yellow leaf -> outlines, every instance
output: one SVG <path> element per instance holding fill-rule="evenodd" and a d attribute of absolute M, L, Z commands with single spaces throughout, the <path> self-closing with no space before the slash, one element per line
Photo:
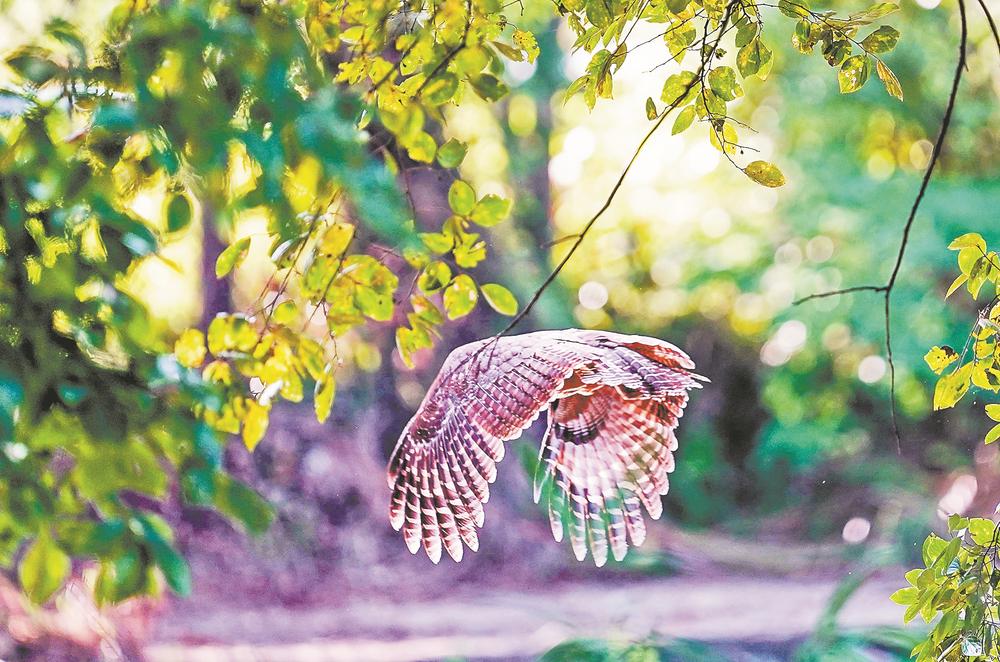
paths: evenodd
<path fill-rule="evenodd" d="M 248 450 L 252 452 L 261 440 L 266 432 L 269 422 L 269 407 L 266 407 L 253 400 L 247 400 L 246 405 L 246 412 L 243 419 L 243 424 L 242 435 L 243 441 Z"/>
<path fill-rule="evenodd" d="M 745 174 L 758 183 L 764 186 L 773 188 L 782 186 L 785 182 L 785 178 L 779 169 L 773 164 L 760 160 L 749 163 L 744 170 Z"/>
<path fill-rule="evenodd" d="M 191 328 L 184 331 L 177 340 L 174 347 L 174 353 L 181 365 L 190 368 L 198 368 L 203 362 L 207 353 L 204 334 L 198 329 Z"/>
<path fill-rule="evenodd" d="M 988 404 L 985 408 L 986 413 L 988 417 L 994 421 L 1000 422 L 1000 404 Z"/>
<path fill-rule="evenodd" d="M 958 355 L 952 347 L 946 345 L 941 347 L 937 346 L 931 348 L 924 357 L 925 362 L 936 374 L 940 374 L 944 368 L 951 364 L 958 359 Z"/>
<path fill-rule="evenodd" d="M 933 407 L 935 411 L 953 407 L 965 394 L 969 390 L 973 367 L 973 363 L 967 363 L 956 371 L 940 378 L 936 386 Z"/>
<path fill-rule="evenodd" d="M 481 286 L 482 292 L 488 304 L 497 312 L 503 315 L 512 316 L 517 313 L 518 305 L 517 301 L 513 294 L 506 288 L 501 285 L 492 283 L 488 283 Z"/>
<path fill-rule="evenodd" d="M 348 223 L 336 222 L 329 227 L 325 232 L 320 243 L 319 249 L 321 253 L 333 256 L 339 256 L 346 250 L 353 237 L 355 229 L 353 225 Z"/>
<path fill-rule="evenodd" d="M 968 279 L 968 274 L 963 273 L 958 276 L 953 282 L 949 288 L 946 295 L 946 299 L 949 297 L 965 283 Z"/>
<path fill-rule="evenodd" d="M 478 292 L 474 281 L 468 275 L 462 274 L 455 278 L 445 290 L 443 296 L 443 302 L 446 313 L 449 319 L 457 319 L 470 313 L 474 308 L 478 299 Z"/>
<path fill-rule="evenodd" d="M 1000 439 L 1000 424 L 993 427 L 987 434 L 985 438 L 985 444 L 991 444 Z"/>
<path fill-rule="evenodd" d="M 336 383 L 332 372 L 327 372 L 316 383 L 314 394 L 314 407 L 317 420 L 321 423 L 325 422 L 329 416 L 335 396 L 336 390 Z"/>

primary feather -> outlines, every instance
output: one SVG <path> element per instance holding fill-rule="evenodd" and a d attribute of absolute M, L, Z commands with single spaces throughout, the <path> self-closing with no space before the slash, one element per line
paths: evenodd
<path fill-rule="evenodd" d="M 477 527 L 484 525 L 484 507 L 506 442 L 517 437 L 545 410 L 549 421 L 540 451 L 534 494 L 536 503 L 545 494 L 553 537 L 559 542 L 567 530 L 573 551 L 581 561 L 589 550 L 599 567 L 611 556 L 620 561 L 629 545 L 641 545 L 646 533 L 640 503 L 654 520 L 660 516 L 677 445 L 674 432 L 687 401 L 687 392 L 702 381 L 689 357 L 672 344 L 653 338 L 570 328 L 482 340 L 459 347 L 450 354 L 413 418 L 407 424 L 389 460 L 388 481 L 391 489 L 390 520 L 414 554 L 422 546 L 433 562 L 439 561 L 443 549 L 457 561 L 462 559 L 463 545 L 478 549 Z"/>

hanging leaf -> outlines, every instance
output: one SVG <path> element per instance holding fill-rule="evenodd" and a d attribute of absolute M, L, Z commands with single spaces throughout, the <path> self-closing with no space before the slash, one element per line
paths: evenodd
<path fill-rule="evenodd" d="M 658 112 L 655 104 L 652 98 L 648 97 L 645 103 L 645 109 L 646 115 L 649 120 L 655 120 L 658 116 Z"/>
<path fill-rule="evenodd" d="M 890 26 L 881 26 L 865 38 L 861 43 L 862 48 L 871 53 L 883 53 L 888 52 L 894 49 L 900 37 L 900 33 L 894 28 Z"/>
<path fill-rule="evenodd" d="M 672 129 L 672 136 L 680 133 L 687 129 L 692 123 L 696 114 L 695 107 L 692 105 L 687 106 L 679 112 L 674 122 Z"/>
<path fill-rule="evenodd" d="M 456 168 L 461 164 L 465 157 L 468 149 L 466 144 L 455 139 L 451 139 L 441 145 L 437 152 L 437 159 L 440 165 L 445 168 Z"/>
<path fill-rule="evenodd" d="M 841 66 L 838 76 L 838 80 L 841 93 L 852 93 L 860 89 L 864 85 L 868 78 L 870 73 L 870 57 L 866 55 L 856 55 L 846 59 Z"/>
<path fill-rule="evenodd" d="M 190 368 L 195 368 L 200 367 L 204 360 L 207 353 L 204 334 L 198 329 L 190 328 L 183 332 L 175 343 L 174 349 L 174 353 L 181 365 Z"/>
<path fill-rule="evenodd" d="M 462 317 L 468 314 L 474 309 L 478 299 L 478 292 L 474 281 L 468 275 L 462 274 L 457 276 L 445 290 L 443 296 L 443 304 L 448 318 L 454 320 Z"/>
<path fill-rule="evenodd" d="M 318 422 L 322 423 L 326 421 L 331 411 L 335 396 L 336 390 L 336 383 L 332 372 L 328 371 L 316 382 L 314 393 L 314 404 L 315 414 Z"/>
<path fill-rule="evenodd" d="M 903 100 L 903 92 L 900 84 L 894 73 L 880 60 L 876 62 L 876 68 L 878 76 L 883 83 L 887 92 L 892 96 L 901 101 Z"/>
<path fill-rule="evenodd" d="M 30 599 L 37 604 L 43 603 L 57 590 L 61 587 L 69 575 L 71 567 L 70 557 L 51 539 L 48 533 L 42 532 L 30 546 L 21 561 L 18 572 L 19 580 L 23 589 Z"/>
<path fill-rule="evenodd" d="M 457 180 L 451 184 L 448 193 L 448 199 L 449 205 L 454 212 L 461 216 L 466 216 L 471 213 L 476 203 L 476 197 L 475 192 L 469 184 L 461 180 Z"/>
<path fill-rule="evenodd" d="M 935 411 L 951 408 L 967 393 L 970 387 L 973 367 L 973 363 L 967 363 L 954 372 L 943 376 L 939 379 L 935 389 L 933 407 Z"/>
<path fill-rule="evenodd" d="M 773 188 L 782 186 L 785 182 L 785 178 L 779 169 L 773 164 L 760 160 L 749 163 L 744 170 L 745 174 L 756 182 L 764 186 Z"/>
<path fill-rule="evenodd" d="M 226 248 L 217 258 L 215 268 L 216 276 L 221 279 L 227 275 L 247 257 L 251 241 L 250 237 L 244 237 Z"/>
<path fill-rule="evenodd" d="M 529 63 L 533 63 L 540 53 L 540 50 L 535 37 L 532 33 L 524 30 L 515 30 L 512 36 L 513 41 L 525 54 Z"/>
<path fill-rule="evenodd" d="M 484 227 L 490 227 L 500 222 L 510 213 L 511 201 L 494 194 L 487 194 L 477 202 L 470 215 L 471 220 L 477 224 Z"/>
<path fill-rule="evenodd" d="M 516 298 L 509 290 L 501 285 L 493 283 L 488 283 L 481 286 L 482 293 L 488 304 L 492 308 L 497 312 L 503 315 L 512 316 L 517 313 L 518 305 Z"/>
<path fill-rule="evenodd" d="M 956 351 L 949 346 L 945 345 L 940 347 L 936 346 L 929 350 L 924 359 L 926 363 L 934 373 L 939 374 L 948 366 L 955 362 L 959 357 Z"/>
<path fill-rule="evenodd" d="M 269 407 L 266 407 L 251 399 L 246 401 L 246 413 L 243 421 L 242 436 L 244 444 L 248 450 L 253 451 L 262 439 L 268 427 L 269 421 Z"/>
<path fill-rule="evenodd" d="M 171 199 L 167 209 L 167 228 L 168 232 L 173 233 L 181 231 L 187 228 L 191 222 L 192 214 L 191 206 L 186 196 L 181 194 L 175 196 Z"/>

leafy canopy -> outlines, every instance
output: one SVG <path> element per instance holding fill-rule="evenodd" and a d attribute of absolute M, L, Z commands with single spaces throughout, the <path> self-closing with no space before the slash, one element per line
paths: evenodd
<path fill-rule="evenodd" d="M 157 509 L 177 485 L 185 503 L 216 508 L 252 532 L 266 530 L 272 513 L 260 496 L 222 470 L 221 455 L 228 435 L 238 435 L 251 451 L 265 435 L 275 398 L 299 402 L 311 391 L 318 421 L 328 418 L 336 394 L 337 338 L 353 329 L 392 322 L 403 361 L 432 344 L 441 324 L 470 314 L 482 301 L 504 316 L 517 313 L 517 300 L 501 283 L 482 283 L 473 270 L 487 257 L 486 234 L 511 213 L 510 199 L 476 189 L 458 173 L 469 145 L 448 136 L 447 108 L 473 97 L 495 104 L 507 94 L 505 63 L 544 57 L 532 32 L 517 25 L 517 7 L 494 0 L 301 0 L 285 3 L 250 0 L 123 1 L 115 10 L 96 50 L 63 20 L 50 22 L 43 42 L 7 54 L 16 83 L 2 94 L 14 111 L 0 119 L 0 465 L 0 560 L 17 567 L 23 589 L 40 603 L 60 588 L 74 557 L 98 561 L 98 598 L 111 601 L 158 590 L 160 576 L 181 595 L 190 589 L 189 571 Z M 777 166 L 756 159 L 739 166 L 738 122 L 728 115 L 748 79 L 766 80 L 774 64 L 763 29 L 764 5 L 747 0 L 573 0 L 554 7 L 591 58 L 585 74 L 568 87 L 591 105 L 613 95 L 613 76 L 630 55 L 629 37 L 638 22 L 662 26 L 662 46 L 679 65 L 693 58 L 696 65 L 665 76 L 659 101 L 646 100 L 646 112 L 656 128 L 675 110 L 674 133 L 706 125 L 711 142 L 755 182 L 779 187 L 785 180 Z M 265 243 L 274 275 L 251 311 L 220 313 L 206 328 L 191 328 L 169 342 L 131 292 L 128 276 L 145 260 L 161 259 L 160 247 L 200 223 L 233 235 L 214 265 L 217 278 L 233 278 L 255 243 Z M 842 91 L 853 92 L 866 83 L 872 63 L 890 93 L 901 98 L 900 86 L 879 56 L 892 49 L 899 35 L 889 26 L 869 27 L 897 7 L 885 2 L 844 18 L 782 0 L 779 11 L 796 22 L 794 42 L 803 53 L 818 49 L 838 74 Z M 447 211 L 430 228 L 417 226 L 402 174 L 415 165 L 437 168 L 451 177 Z M 234 227 L 249 212 L 267 217 L 266 236 L 235 236 Z M 138 200 L 161 200 L 159 217 L 140 214 Z M 308 332 L 317 316 L 327 332 Z"/>

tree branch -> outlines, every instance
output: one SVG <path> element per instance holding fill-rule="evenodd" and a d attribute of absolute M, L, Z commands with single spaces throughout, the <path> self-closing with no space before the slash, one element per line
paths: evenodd
<path fill-rule="evenodd" d="M 968 34 L 966 10 L 964 0 L 958 0 L 961 28 L 958 57 L 950 91 L 938 135 L 933 147 L 930 159 L 904 226 L 902 236 L 893 269 L 886 284 L 881 286 L 869 285 L 857 286 L 810 295 L 796 301 L 793 306 L 814 299 L 823 298 L 852 292 L 863 291 L 882 292 L 884 301 L 885 331 L 885 344 L 890 376 L 890 393 L 892 422 L 897 444 L 897 451 L 901 453 L 901 436 L 899 428 L 895 394 L 896 386 L 895 367 L 891 336 L 891 306 L 892 296 L 908 245 L 911 231 L 918 210 L 928 187 L 941 153 L 946 136 L 951 122 L 960 83 L 966 64 L 966 54 Z"/>
<path fill-rule="evenodd" d="M 612 204 L 626 177 L 648 141 L 664 122 L 671 112 L 681 105 L 695 85 L 700 82 L 701 75 L 708 65 L 711 54 L 707 58 L 703 58 L 696 74 L 677 98 L 665 108 L 655 123 L 641 140 L 601 207 L 585 224 L 568 251 L 533 294 L 525 306 L 495 338 L 504 336 L 517 326 L 529 313 L 545 291 L 556 278 L 575 253 L 594 225 Z M 718 27 L 718 33 L 710 53 L 714 54 L 722 38 L 726 34 L 729 21 L 735 3 L 730 3 Z"/>

